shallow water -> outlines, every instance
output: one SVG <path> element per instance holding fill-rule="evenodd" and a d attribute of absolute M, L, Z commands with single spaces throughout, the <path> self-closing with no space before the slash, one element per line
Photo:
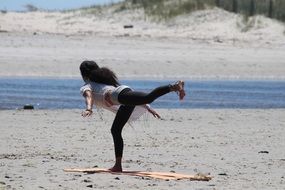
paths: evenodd
<path fill-rule="evenodd" d="M 170 93 L 158 99 L 152 103 L 152 106 L 158 108 L 233 108 L 262 108 L 266 109 L 271 108 L 285 108 L 285 81 L 258 81 L 222 80 L 212 81 L 214 80 L 200 81 L 195 80 L 191 81 L 186 81 L 185 87 L 187 95 L 184 101 L 179 102 L 176 93 Z M 79 91 L 80 88 L 83 84 L 82 80 L 76 79 L 52 79 L 8 78 L 0 78 L 0 109 L 17 109 L 21 108 L 26 104 L 31 104 L 37 109 L 61 109 L 84 108 L 84 100 Z M 147 92 L 156 87 L 162 85 L 170 84 L 170 81 L 162 80 L 158 81 L 128 80 L 124 80 L 122 83 L 130 86 L 134 89 Z"/>

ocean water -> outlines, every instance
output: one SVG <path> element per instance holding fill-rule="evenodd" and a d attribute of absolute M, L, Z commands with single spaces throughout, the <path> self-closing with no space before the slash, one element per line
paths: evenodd
<path fill-rule="evenodd" d="M 187 109 L 196 108 L 212 108 L 216 109 L 223 108 L 232 108 L 249 109 L 260 108 L 264 109 L 277 108 L 285 108 L 285 81 L 251 81 L 229 80 L 206 80 L 200 81 L 194 80 L 186 81 L 185 88 L 187 95 L 183 101 L 179 101 L 176 93 L 171 93 L 161 97 L 151 104 L 156 108 L 183 108 Z M 21 109 L 26 104 L 31 104 L 37 109 L 84 109 L 84 100 L 79 91 L 80 87 L 83 85 L 83 81 L 79 79 L 51 79 L 11 78 L 0 78 L 0 109 Z M 137 90 L 147 92 L 156 87 L 162 85 L 166 85 L 172 82 L 164 80 L 155 81 L 147 80 L 125 80 L 120 83 L 128 85 Z"/>

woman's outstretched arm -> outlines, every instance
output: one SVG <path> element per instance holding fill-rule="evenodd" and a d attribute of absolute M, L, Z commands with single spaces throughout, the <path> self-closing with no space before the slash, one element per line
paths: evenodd
<path fill-rule="evenodd" d="M 94 102 L 92 92 L 90 90 L 86 90 L 83 94 L 83 95 L 85 99 L 86 106 L 86 110 L 82 112 L 82 116 L 84 117 L 92 115 L 93 111 L 92 112 L 93 104 L 93 100 Z"/>
<path fill-rule="evenodd" d="M 146 105 L 143 105 L 148 111 L 150 113 L 156 118 L 161 119 L 161 116 L 148 104 L 144 104 Z"/>

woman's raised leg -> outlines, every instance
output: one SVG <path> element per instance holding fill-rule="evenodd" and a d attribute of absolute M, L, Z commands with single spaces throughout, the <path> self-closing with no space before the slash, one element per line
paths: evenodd
<path fill-rule="evenodd" d="M 149 93 L 147 93 L 129 90 L 125 91 L 123 91 L 119 94 L 118 99 L 119 102 L 124 105 L 134 105 L 132 106 L 139 105 L 149 104 L 152 102 L 156 99 L 170 92 L 174 91 L 178 93 L 180 101 L 181 100 L 183 99 L 185 95 L 184 87 L 184 83 L 183 81 L 179 81 L 174 84 L 163 86 L 156 88 Z"/>

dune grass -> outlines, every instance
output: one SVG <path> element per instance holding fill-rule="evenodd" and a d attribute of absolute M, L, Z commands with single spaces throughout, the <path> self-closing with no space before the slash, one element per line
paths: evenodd
<path fill-rule="evenodd" d="M 285 22 L 285 0 L 127 0 L 117 3 L 113 3 L 109 5 L 97 6 L 98 5 L 80 8 L 83 13 L 90 14 L 99 14 L 103 11 L 104 7 L 112 6 L 115 7 L 114 11 L 116 12 L 123 11 L 129 9 L 143 8 L 147 17 L 148 16 L 160 20 L 167 20 L 180 15 L 190 13 L 193 11 L 206 9 L 215 7 L 219 7 L 228 11 L 238 13 L 248 17 L 256 15 L 262 15 L 279 20 Z M 31 4 L 28 4 L 25 6 L 28 12 L 33 11 L 37 11 L 40 9 L 35 6 Z M 79 9 L 70 9 L 71 10 L 65 10 L 62 12 L 66 12 L 75 11 Z M 8 12 L 5 10 L 0 10 L 2 14 Z"/>
<path fill-rule="evenodd" d="M 127 0 L 117 3 L 113 3 L 109 5 L 98 6 L 96 5 L 92 6 L 84 7 L 77 9 L 64 10 L 63 12 L 67 12 L 80 10 L 82 14 L 100 14 L 104 12 L 106 7 L 114 7 L 113 12 L 118 12 L 130 9 L 143 8 L 145 13 L 147 17 L 150 17 L 156 20 L 167 20 L 177 16 L 190 13 L 194 11 L 199 10 L 207 9 L 215 7 L 219 7 L 228 11 L 238 13 L 243 15 L 247 19 L 251 16 L 258 15 L 262 15 L 279 20 L 285 22 L 285 0 Z M 27 11 L 38 11 L 39 9 L 31 4 L 26 5 Z M 2 9 L 1 13 L 6 13 L 6 11 Z"/>
<path fill-rule="evenodd" d="M 142 7 L 145 11 L 148 16 L 153 16 L 157 18 L 166 20 L 173 17 L 183 14 L 190 13 L 196 10 L 200 10 L 217 6 L 231 12 L 239 13 L 247 17 L 257 15 L 257 14 L 266 16 L 277 19 L 284 22 L 285 20 L 285 0 L 126 0 L 122 3 L 121 8 L 124 9 L 131 7 Z"/>
<path fill-rule="evenodd" d="M 211 3 L 214 0 L 127 0 L 124 2 L 124 6 L 129 7 L 138 7 L 143 8 L 147 16 L 150 16 L 160 20 L 167 20 L 174 17 L 192 12 L 192 11 L 204 9 L 210 6 L 212 7 L 215 5 Z"/>
<path fill-rule="evenodd" d="M 279 20 L 284 22 L 285 20 L 285 0 L 216 0 L 219 4 L 218 6 L 226 10 L 238 13 L 240 13 L 246 16 L 262 15 Z"/>

